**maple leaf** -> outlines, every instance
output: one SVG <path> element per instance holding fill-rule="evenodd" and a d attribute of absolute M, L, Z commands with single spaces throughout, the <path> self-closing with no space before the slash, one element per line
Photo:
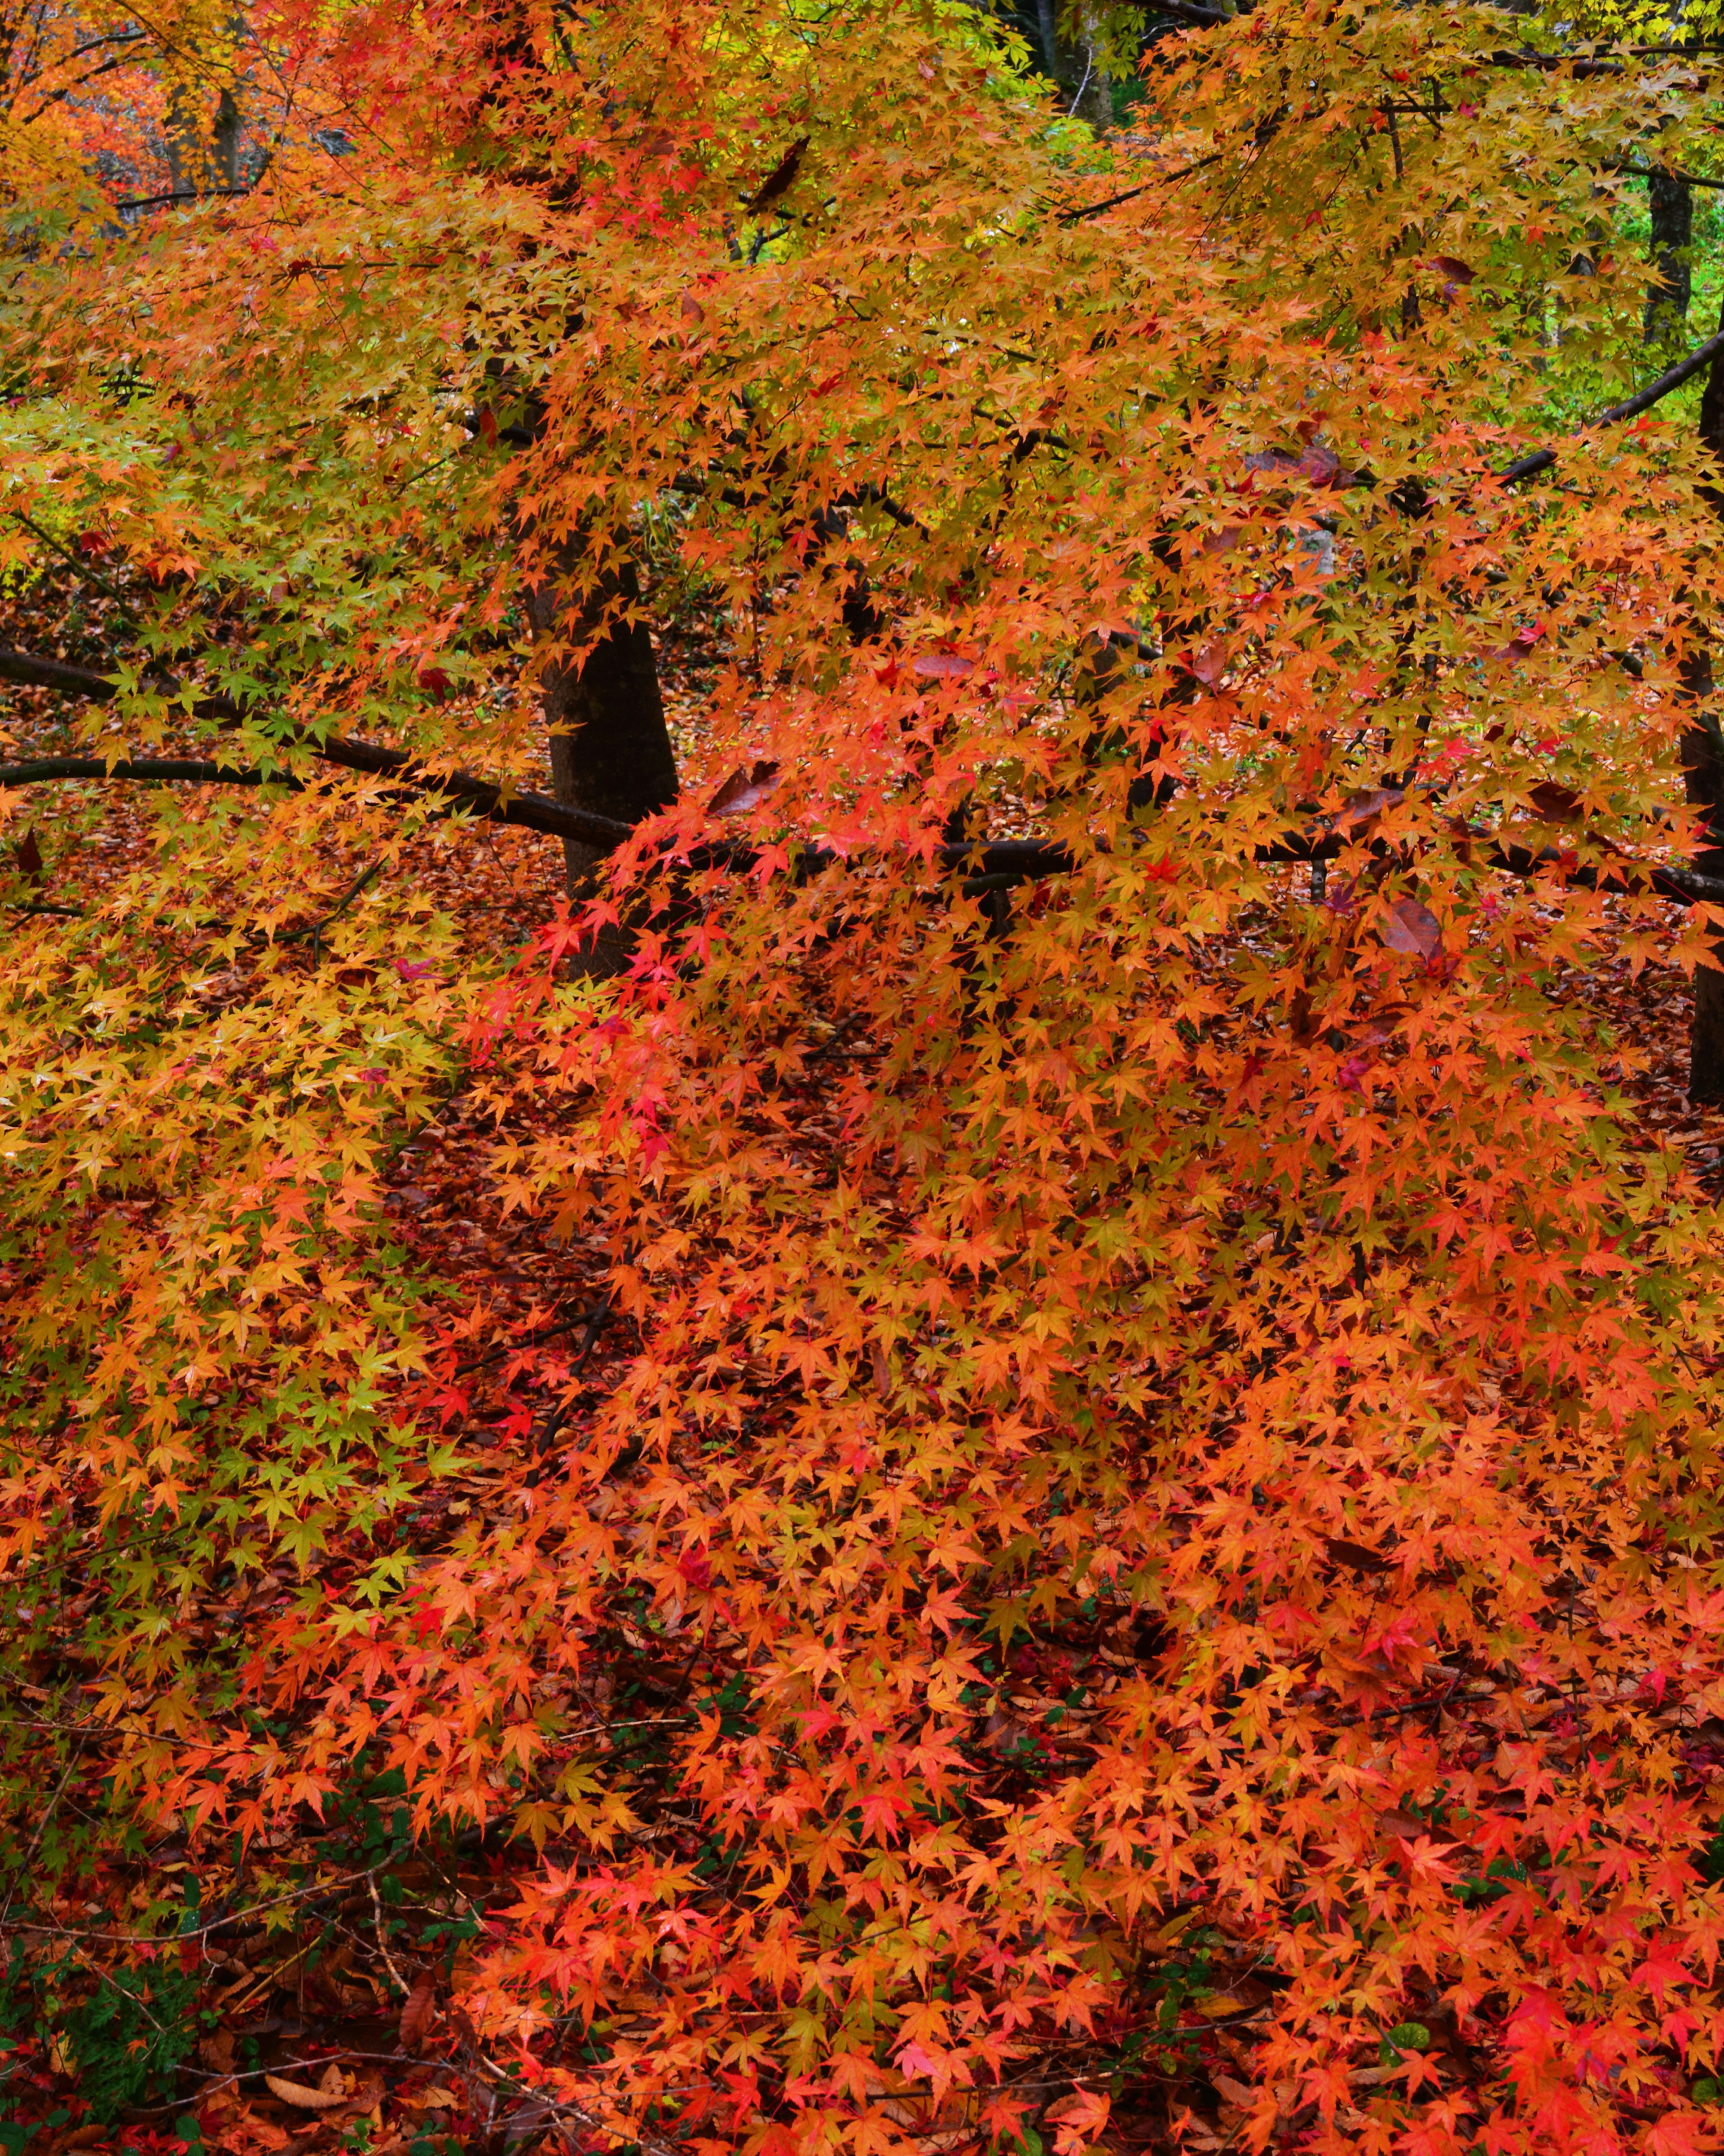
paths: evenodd
<path fill-rule="evenodd" d="M 1095 2143 L 1106 2127 L 1111 2112 L 1111 2097 L 1100 2091 L 1082 2090 L 1051 2107 L 1047 2116 L 1055 2128 L 1055 2146 L 1060 2156 L 1075 2156 Z"/>

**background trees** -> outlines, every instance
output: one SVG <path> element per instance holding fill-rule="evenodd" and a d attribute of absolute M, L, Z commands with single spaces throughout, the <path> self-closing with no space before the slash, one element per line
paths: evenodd
<path fill-rule="evenodd" d="M 1703 877 L 1716 552 L 1699 433 L 1668 399 L 1599 425 L 1643 368 L 1650 262 L 1612 236 L 1629 142 L 1703 162 L 1710 63 L 1683 51 L 1583 50 L 1486 11 L 1255 12 L 1157 46 L 1147 132 L 1106 147 L 1017 73 L 978 12 L 873 5 L 255 19 L 256 79 L 294 85 L 255 187 L 130 223 L 21 158 L 8 336 L 13 875 L 4 987 L 6 1568 L 16 2018 L 106 2118 L 153 2102 L 237 2148 L 296 2116 L 398 2127 L 362 2053 L 428 2051 L 468 2133 L 650 2146 L 1308 2145 L 1697 2146 L 1714 2100 L 1715 1225 L 1687 1162 L 1636 1118 L 1637 1043 L 1600 1030 L 1584 982 L 1598 946 L 1680 971 L 1716 933 Z M 247 2020 L 270 1979 L 312 1989 L 293 2037 Z M 502 851 L 512 819 L 573 850 Z"/>

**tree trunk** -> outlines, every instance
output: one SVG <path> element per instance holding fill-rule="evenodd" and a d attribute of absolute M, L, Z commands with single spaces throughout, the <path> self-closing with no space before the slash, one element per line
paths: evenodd
<path fill-rule="evenodd" d="M 233 89 L 229 86 L 222 89 L 213 129 L 216 184 L 232 191 L 239 185 L 239 157 L 241 137 L 241 113 Z"/>
<path fill-rule="evenodd" d="M 674 803 L 679 793 L 675 760 L 667 729 L 650 633 L 644 622 L 614 624 L 579 664 L 552 663 L 541 683 L 543 708 L 550 737 L 554 796 L 557 800 L 632 824 Z M 567 542 L 557 554 L 558 577 L 531 588 L 526 598 L 528 616 L 536 636 L 581 646 L 610 603 L 638 606 L 639 592 L 635 566 L 625 558 L 593 587 L 582 574 L 591 559 L 587 545 L 579 539 Z M 594 849 L 566 839 L 566 867 L 571 896 L 601 856 Z"/>
<path fill-rule="evenodd" d="M 1709 707 L 1714 684 L 1709 656 L 1698 652 L 1683 667 L 1683 691 L 1696 707 L 1700 718 L 1682 736 L 1681 748 L 1686 798 L 1702 812 L 1710 844 L 1699 853 L 1693 865 L 1701 875 L 1724 877 L 1724 745 Z M 1691 1033 L 1690 1098 L 1696 1102 L 1724 1101 L 1724 938 L 1712 945 L 1714 964 L 1701 963 L 1694 978 L 1695 1006 Z M 1724 372 L 1715 359 L 1709 368 L 1701 408 L 1699 429 L 1701 443 L 1716 464 L 1724 468 Z M 1724 520 L 1724 493 L 1709 485 L 1705 494 L 1715 513 Z"/>
<path fill-rule="evenodd" d="M 1098 133 L 1106 132 L 1113 121 L 1111 85 L 1100 56 L 1099 46 L 1086 0 L 1079 0 L 1075 18 L 1079 28 L 1075 42 L 1068 43 L 1060 34 L 1061 0 L 1038 0 L 1039 27 L 1047 73 L 1060 88 L 1070 113 L 1086 121 Z"/>
<path fill-rule="evenodd" d="M 1684 337 L 1691 295 L 1692 188 L 1687 182 L 1655 167 L 1648 177 L 1651 222 L 1650 259 L 1660 284 L 1647 295 L 1642 341 L 1648 346 L 1675 343 Z"/>

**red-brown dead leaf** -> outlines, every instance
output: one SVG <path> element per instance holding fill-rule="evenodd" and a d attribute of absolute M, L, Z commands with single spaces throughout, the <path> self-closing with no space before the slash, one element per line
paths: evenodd
<path fill-rule="evenodd" d="M 1581 820 L 1583 811 L 1581 797 L 1568 788 L 1554 781 L 1543 781 L 1532 788 L 1529 797 L 1531 803 L 1542 819 L 1553 824 L 1573 824 Z"/>
<path fill-rule="evenodd" d="M 403 2005 L 398 2029 L 402 2049 L 410 2054 L 418 2051 L 434 2016 L 436 1987 L 434 1979 L 429 1974 L 420 1976 Z"/>
<path fill-rule="evenodd" d="M 1431 960 L 1440 955 L 1443 949 L 1442 928 L 1434 915 L 1415 899 L 1402 898 L 1390 907 L 1379 929 L 1383 942 L 1389 947 L 1401 953 Z"/>
<path fill-rule="evenodd" d="M 723 783 L 709 804 L 709 814 L 717 816 L 734 816 L 746 814 L 761 803 L 775 790 L 780 781 L 780 767 L 775 761 L 757 761 L 748 768 L 738 767 Z"/>

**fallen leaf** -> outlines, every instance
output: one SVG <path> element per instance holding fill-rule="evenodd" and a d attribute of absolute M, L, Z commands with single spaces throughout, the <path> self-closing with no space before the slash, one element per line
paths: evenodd
<path fill-rule="evenodd" d="M 747 199 L 747 207 L 752 212 L 757 213 L 782 195 L 793 182 L 811 138 L 804 136 L 795 141 L 778 164 L 752 196 Z"/>
<path fill-rule="evenodd" d="M 403 2049 L 410 2054 L 418 2050 L 434 2013 L 436 1981 L 428 1974 L 418 1979 L 403 2006 L 398 2025 L 398 2036 Z"/>
<path fill-rule="evenodd" d="M 38 883 L 42 880 L 44 861 L 35 832 L 33 826 L 13 847 L 14 856 L 20 873 Z"/>
<path fill-rule="evenodd" d="M 1506 644 L 1496 649 L 1493 655 L 1499 660 L 1513 660 L 1526 657 L 1544 638 L 1545 631 L 1542 623 L 1534 623 L 1518 629 Z"/>
<path fill-rule="evenodd" d="M 1582 819 L 1583 807 L 1581 798 L 1571 789 L 1556 782 L 1544 781 L 1532 788 L 1529 798 L 1532 804 L 1544 821 L 1567 824 L 1578 822 Z"/>
<path fill-rule="evenodd" d="M 1366 827 L 1384 811 L 1400 803 L 1405 798 L 1404 790 L 1398 788 L 1382 788 L 1357 792 L 1348 796 L 1340 813 L 1332 821 L 1337 831 L 1357 831 Z"/>
<path fill-rule="evenodd" d="M 233 2066 L 235 2039 L 233 2029 L 223 2026 L 201 2039 L 198 2046 L 198 2055 L 202 2063 L 217 2074 L 224 2075 L 230 2073 Z"/>
<path fill-rule="evenodd" d="M 346 2102 L 347 2086 L 338 2065 L 332 2061 L 316 2089 L 273 2075 L 265 2074 L 266 2087 L 278 2098 L 298 2109 L 316 2112 L 329 2111 Z"/>
<path fill-rule="evenodd" d="M 1111 2097 L 1101 2092 L 1081 2089 L 1049 2110 L 1048 2119 L 1055 2127 L 1055 2147 L 1060 2156 L 1077 2156 L 1077 2153 L 1095 2142 L 1111 2117 Z"/>
<path fill-rule="evenodd" d="M 1319 440 L 1311 439 L 1299 453 L 1280 449 L 1249 454 L 1244 460 L 1248 472 L 1303 479 L 1314 488 L 1344 490 L 1357 483 L 1357 473 L 1345 466 L 1334 451 Z"/>

